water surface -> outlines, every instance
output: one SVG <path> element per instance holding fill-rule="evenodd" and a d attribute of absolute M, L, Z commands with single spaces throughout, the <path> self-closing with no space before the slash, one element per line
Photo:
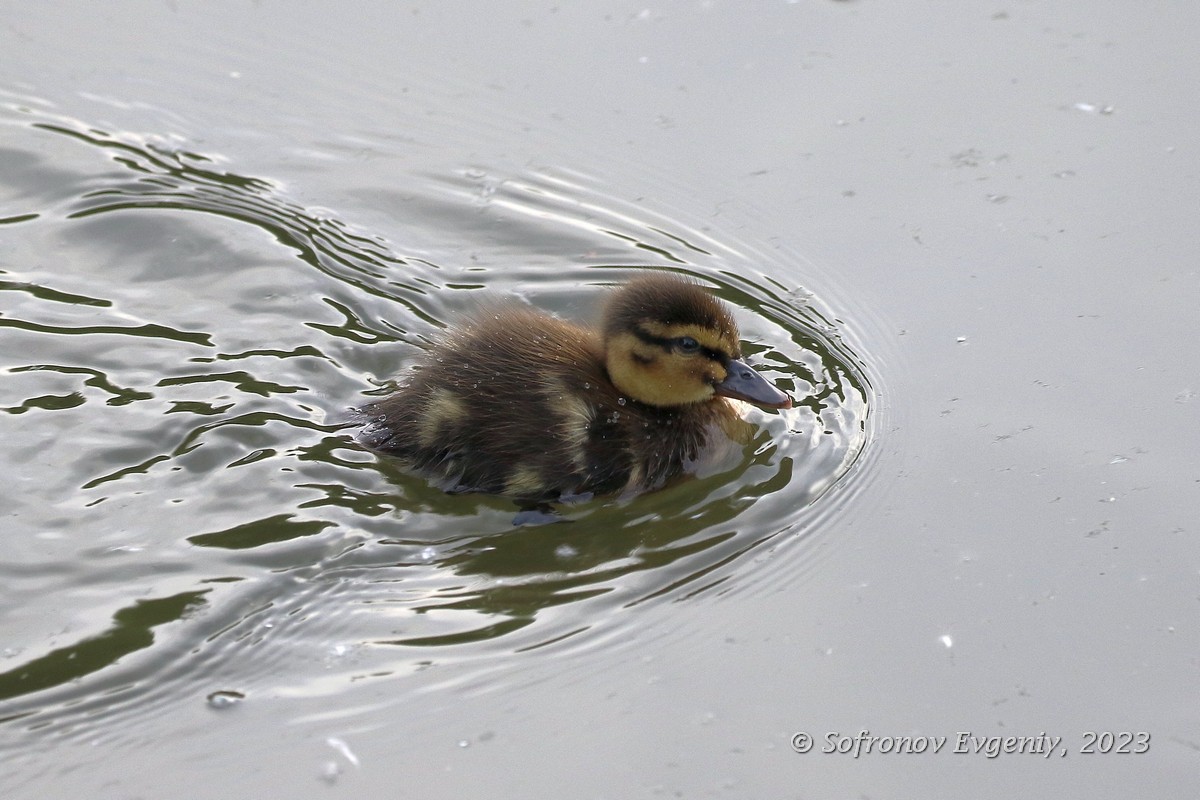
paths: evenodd
<path fill-rule="evenodd" d="M 0 45 L 0 388 L 5 558 L 0 559 L 0 729 L 6 796 L 302 797 L 318 792 L 435 797 L 1009 797 L 1015 789 L 1053 798 L 1196 794 L 1197 496 L 1196 224 L 1196 8 L 1189 4 L 813 2 L 367 5 L 350 12 L 329 5 L 19 4 L 7 9 Z M 649 267 L 679 270 L 713 287 L 736 311 L 749 353 L 771 378 L 812 400 L 789 413 L 751 412 L 759 435 L 717 472 L 626 503 L 603 500 L 570 509 L 573 523 L 513 533 L 510 505 L 488 497 L 448 497 L 353 445 L 343 414 L 392 384 L 443 326 L 485 296 L 505 295 L 580 321 L 610 284 Z M 1063 736 L 1066 756 L 797 754 L 794 734 Z M 1142 755 L 1081 753 L 1086 731 L 1148 731 L 1152 747 Z"/>
<path fill-rule="evenodd" d="M 752 556 L 789 545 L 789 570 L 803 568 L 802 542 L 830 512 L 821 501 L 856 466 L 868 443 L 870 386 L 863 360 L 839 337 L 837 325 L 803 288 L 762 273 L 749 253 L 667 218 L 644 218 L 581 177 L 544 170 L 495 181 L 478 169 L 412 177 L 404 205 L 415 219 L 438 218 L 456 239 L 486 231 L 490 252 L 465 263 L 439 263 L 287 198 L 286 187 L 160 137 L 104 130 L 11 102 L 6 123 L 31 145 L 16 154 L 27 186 L 61 194 L 10 206 L 9 230 L 57 255 L 54 267 L 6 267 L 7 438 L 27 482 L 10 582 L 26 584 L 19 606 L 28 618 L 0 684 L 10 725 L 94 735 L 93 725 L 135 725 L 146 707 L 191 692 L 309 691 L 313 682 L 384 680 L 446 661 L 478 661 L 483 669 L 600 635 L 619 642 L 642 604 L 681 601 L 735 584 L 739 570 L 757 569 Z M 569 525 L 513 529 L 513 504 L 494 497 L 447 495 L 357 444 L 350 409 L 392 389 L 438 331 L 487 297 L 512 296 L 564 316 L 589 318 L 608 287 L 652 267 L 669 269 L 710 284 L 742 317 L 748 352 L 770 378 L 797 396 L 797 408 L 778 412 L 746 411 L 757 432 L 700 476 L 633 499 L 602 498 L 568 508 Z M 37 157 L 38 146 L 60 152 L 53 171 Z M 45 622 L 56 617 L 64 633 L 49 639 Z M 38 543 L 55 542 L 49 558 Z"/>

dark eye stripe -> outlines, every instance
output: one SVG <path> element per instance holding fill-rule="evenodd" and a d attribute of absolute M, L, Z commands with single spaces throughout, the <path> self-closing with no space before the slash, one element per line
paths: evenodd
<path fill-rule="evenodd" d="M 642 342 L 660 347 L 668 351 L 677 340 L 654 335 L 636 326 L 632 331 Z M 697 352 L 712 360 L 724 364 L 730 360 L 730 356 L 716 349 L 701 345 Z"/>

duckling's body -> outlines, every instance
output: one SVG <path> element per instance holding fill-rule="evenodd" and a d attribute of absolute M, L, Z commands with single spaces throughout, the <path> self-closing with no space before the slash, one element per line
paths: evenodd
<path fill-rule="evenodd" d="M 741 362 L 736 326 L 725 307 L 695 283 L 657 273 L 633 281 L 613 293 L 606 308 L 602 332 L 586 329 L 526 308 L 503 305 L 474 316 L 465 326 L 451 331 L 401 389 L 366 410 L 370 421 L 361 438 L 372 448 L 398 457 L 408 466 L 431 476 L 447 491 L 479 491 L 536 503 L 583 495 L 656 488 L 682 471 L 687 460 L 695 459 L 714 429 L 737 417 L 726 395 L 776 407 L 790 406 L 791 399 Z"/>

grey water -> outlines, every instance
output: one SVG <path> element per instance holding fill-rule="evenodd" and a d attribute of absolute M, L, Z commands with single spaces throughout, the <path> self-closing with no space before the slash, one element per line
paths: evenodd
<path fill-rule="evenodd" d="M 1025 2 L 991 5 L 814 1 L 769 4 L 362 6 L 33 5 L 10 10 L 0 50 L 0 424 L 4 556 L 0 560 L 0 728 L 6 796 L 301 796 L 340 789 L 366 796 L 1007 796 L 1017 787 L 1061 797 L 1125 797 L 1149 781 L 1170 795 L 1196 788 L 1197 690 L 1196 374 L 1196 109 L 1189 101 L 1198 13 L 1105 3 L 1074 9 Z M 350 409 L 390 390 L 444 327 L 486 298 L 507 297 L 586 323 L 607 288 L 644 269 L 671 269 L 708 285 L 734 309 L 752 362 L 802 401 L 784 412 L 746 411 L 755 436 L 716 469 L 635 498 L 598 498 L 568 508 L 566 524 L 514 529 L 512 504 L 494 497 L 445 494 L 355 443 Z"/>

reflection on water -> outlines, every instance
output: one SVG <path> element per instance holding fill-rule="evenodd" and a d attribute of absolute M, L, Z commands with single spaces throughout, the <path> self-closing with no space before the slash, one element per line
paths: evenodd
<path fill-rule="evenodd" d="M 108 667 L 123 656 L 151 646 L 154 640 L 153 628 L 181 619 L 186 612 L 202 603 L 203 592 L 190 592 L 171 597 L 136 601 L 133 606 L 116 611 L 110 630 L 21 664 L 17 668 L 0 674 L 0 698 L 6 699 L 66 684 Z"/>
<path fill-rule="evenodd" d="M 569 645 L 586 632 L 633 625 L 639 603 L 682 600 L 735 586 L 751 555 L 811 534 L 839 505 L 829 493 L 859 462 L 869 437 L 869 390 L 863 368 L 828 318 L 789 281 L 761 273 L 771 261 L 749 245 L 728 243 L 602 195 L 577 175 L 538 173 L 496 180 L 480 169 L 413 179 L 405 224 L 438 226 L 482 256 L 453 264 L 422 254 L 398 254 L 383 240 L 289 202 L 282 187 L 226 169 L 220 159 L 143 137 L 108 132 L 12 106 L 0 122 L 31 143 L 9 153 L 0 220 L 9 239 L 23 241 L 0 266 L 0 331 L 6 355 L 0 405 L 8 472 L 18 486 L 8 560 L 0 568 L 7 647 L 0 669 L 0 719 L 70 729 L 86 715 L 146 714 L 183 690 L 236 692 L 265 684 L 302 691 L 315 670 L 353 680 L 402 674 L 444 658 L 487 660 Z M 568 508 L 566 524 L 513 530 L 511 505 L 494 497 L 446 495 L 354 444 L 347 409 L 388 390 L 432 334 L 487 290 L 521 296 L 555 313 L 588 319 L 592 301 L 639 266 L 670 266 L 709 285 L 737 311 L 751 362 L 799 401 L 783 412 L 747 411 L 759 430 L 749 444 L 718 470 L 633 499 L 601 498 Z M 766 583 L 771 568 L 798 569 L 793 555 L 788 566 L 756 564 L 755 582 Z"/>

